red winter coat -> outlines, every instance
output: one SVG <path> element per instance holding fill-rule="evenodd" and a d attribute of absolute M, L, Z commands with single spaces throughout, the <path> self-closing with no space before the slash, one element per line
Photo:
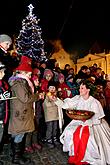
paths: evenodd
<path fill-rule="evenodd" d="M 41 82 L 41 90 L 46 93 L 47 93 L 48 89 L 48 81 L 46 79 L 42 79 Z"/>
<path fill-rule="evenodd" d="M 67 84 L 64 82 L 62 84 L 60 83 L 59 82 L 58 89 L 61 88 L 62 94 L 63 99 L 70 97 L 72 97 L 72 92 L 68 97 L 67 90 L 71 91 Z"/>

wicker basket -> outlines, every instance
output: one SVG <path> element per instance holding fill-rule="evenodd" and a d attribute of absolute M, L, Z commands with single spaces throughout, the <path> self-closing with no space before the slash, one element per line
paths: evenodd
<path fill-rule="evenodd" d="M 94 112 L 85 110 L 71 110 L 70 109 L 66 110 L 66 112 L 67 116 L 71 119 L 78 120 L 87 120 L 91 118 L 94 114 Z"/>

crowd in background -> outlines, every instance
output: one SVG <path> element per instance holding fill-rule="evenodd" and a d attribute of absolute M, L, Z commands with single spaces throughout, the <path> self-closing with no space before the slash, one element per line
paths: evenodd
<path fill-rule="evenodd" d="M 1 136 L 1 142 L 4 141 L 4 144 L 8 139 L 12 147 L 12 162 L 22 164 L 28 161 L 22 157 L 23 147 L 25 152 L 32 153 L 37 150 L 41 150 L 44 143 L 50 148 L 54 148 L 55 146 L 60 144 L 59 138 L 62 132 L 67 125 L 71 120 L 71 119 L 67 117 L 65 111 L 62 111 L 60 105 L 60 101 L 67 98 L 71 98 L 79 94 L 79 89 L 81 81 L 86 79 L 90 81 L 92 86 L 92 90 L 91 95 L 100 101 L 104 111 L 106 120 L 110 125 L 110 80 L 108 76 L 102 70 L 102 69 L 95 64 L 90 67 L 83 65 L 80 69 L 77 74 L 74 73 L 74 69 L 68 64 L 65 64 L 65 68 L 63 70 L 55 63 L 51 66 L 49 61 L 45 62 L 45 61 L 40 62 L 34 61 L 26 56 L 22 56 L 18 59 L 14 58 L 7 54 L 7 50 L 12 42 L 10 37 L 6 35 L 0 35 L 0 73 L 5 72 L 0 81 L 0 135 L 3 126 L 3 132 Z M 8 48 L 4 48 L 4 44 L 3 46 L 2 43 L 9 44 Z M 56 102 L 56 98 L 59 98 L 58 103 Z M 5 100 L 5 106 L 3 104 Z"/>
<path fill-rule="evenodd" d="M 64 99 L 68 97 L 72 97 L 79 94 L 79 88 L 81 80 L 83 80 L 88 79 L 92 84 L 92 96 L 93 96 L 100 101 L 105 113 L 107 121 L 108 122 L 110 123 L 109 119 L 110 115 L 110 107 L 109 109 L 110 101 L 110 95 L 109 91 L 110 87 L 110 80 L 109 75 L 105 74 L 103 70 L 95 63 L 90 67 L 83 65 L 80 69 L 77 74 L 74 73 L 74 69 L 68 64 L 65 64 L 65 68 L 63 70 L 56 66 L 53 67 L 55 68 L 50 68 L 50 65 L 48 68 L 48 63 L 44 63 L 41 63 L 39 67 L 36 65 L 34 65 L 33 70 L 34 70 L 34 74 L 38 76 L 39 78 L 40 86 L 41 86 L 40 88 L 44 90 L 42 86 L 46 83 L 43 83 L 46 71 L 50 72 L 51 73 L 52 71 L 52 79 L 50 79 L 56 83 L 55 85 L 57 89 L 57 95 L 60 99 Z M 36 69 L 36 74 L 35 72 Z M 44 77 L 43 75 L 44 72 Z M 43 76 L 43 80 L 42 78 Z"/>

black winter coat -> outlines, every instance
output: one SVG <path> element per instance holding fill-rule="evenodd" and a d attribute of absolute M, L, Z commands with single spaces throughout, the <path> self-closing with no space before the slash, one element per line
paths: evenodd
<path fill-rule="evenodd" d="M 4 78 L 3 78 L 7 83 L 9 78 L 10 76 L 11 78 L 14 69 L 19 65 L 19 61 L 21 61 L 16 57 L 11 56 L 9 53 L 5 53 L 0 47 L 0 62 L 1 62 L 5 65 L 6 69 Z"/>
<path fill-rule="evenodd" d="M 6 114 L 6 101 L 1 100 L 3 101 L 1 101 L 0 99 L 0 121 L 4 121 Z M 1 81 L 0 84 L 0 94 L 2 94 L 6 91 L 5 90 L 1 84 Z"/>

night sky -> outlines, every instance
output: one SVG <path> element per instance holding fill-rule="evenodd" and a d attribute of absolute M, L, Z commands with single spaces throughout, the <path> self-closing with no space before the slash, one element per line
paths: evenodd
<path fill-rule="evenodd" d="M 62 42 L 65 49 L 69 52 L 76 50 L 80 53 L 80 56 L 83 56 L 83 54 L 87 53 L 94 43 L 97 42 L 100 46 L 102 50 L 105 49 L 110 49 L 110 11 L 109 7 L 108 0 L 100 1 L 102 0 L 13 0 L 5 1 L 5 0 L 1 2 L 0 7 L 0 33 L 5 33 L 11 35 L 9 36 L 13 36 L 14 34 L 18 35 L 19 34 L 19 30 L 21 30 L 22 25 L 22 21 L 28 14 L 28 8 L 27 6 L 31 3 L 33 4 L 34 8 L 33 12 L 40 20 L 39 24 L 42 29 L 42 38 L 43 38 L 45 42 L 52 39 L 61 39 Z"/>

